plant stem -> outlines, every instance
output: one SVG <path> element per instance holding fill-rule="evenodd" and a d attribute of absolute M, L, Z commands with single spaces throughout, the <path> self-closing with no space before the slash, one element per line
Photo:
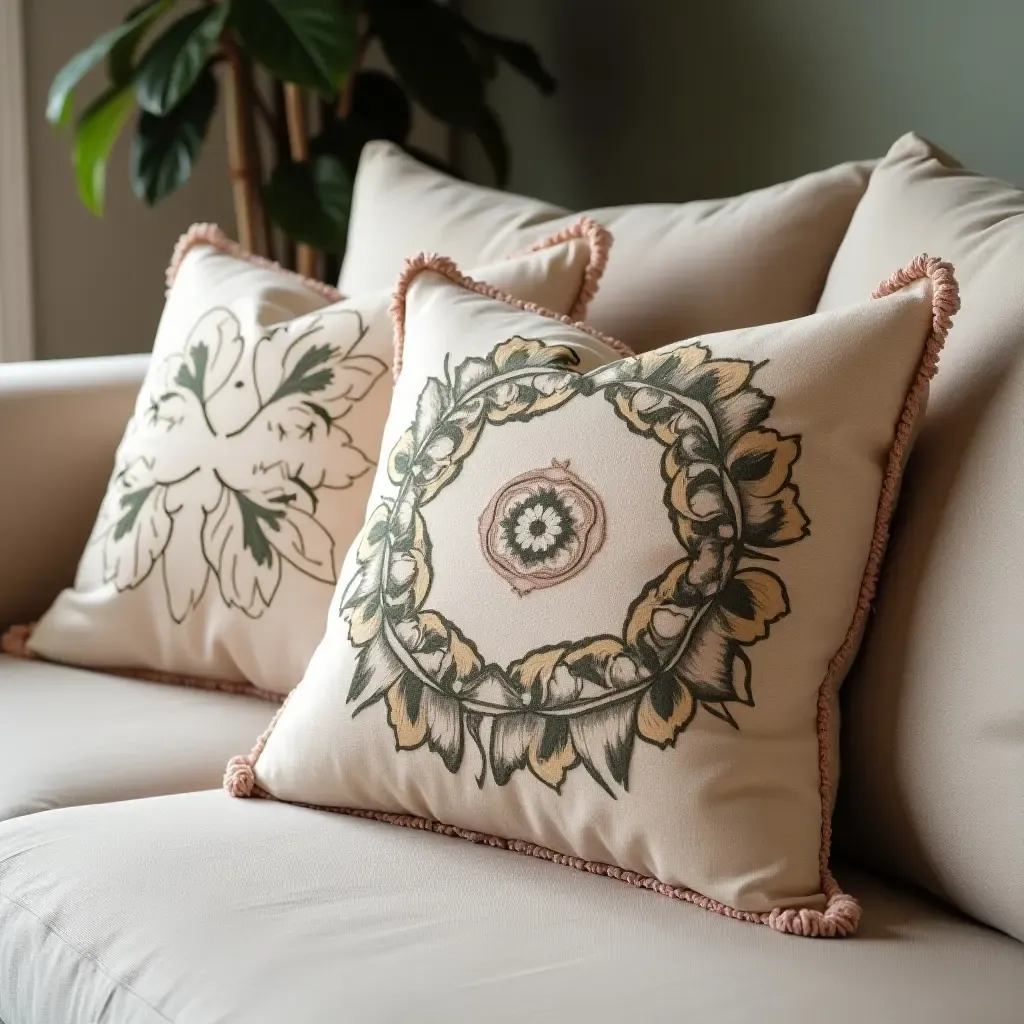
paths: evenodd
<path fill-rule="evenodd" d="M 364 15 L 359 15 L 356 26 L 357 43 L 354 58 L 343 88 L 337 102 L 336 112 L 338 117 L 346 119 L 351 113 L 354 84 L 355 78 L 363 63 L 370 39 L 368 18 Z"/>
<path fill-rule="evenodd" d="M 229 32 L 224 34 L 223 45 L 228 61 L 228 73 L 226 77 L 226 128 L 229 172 L 232 188 L 238 238 L 240 245 L 251 252 L 255 251 L 252 193 L 246 141 L 244 109 L 244 87 L 241 55 Z"/>
<path fill-rule="evenodd" d="M 284 87 L 285 107 L 291 159 L 296 162 L 308 160 L 309 150 L 306 120 L 305 98 L 299 86 L 287 82 Z M 309 277 L 315 276 L 317 259 L 315 250 L 307 244 L 300 243 L 297 248 L 297 269 L 299 273 Z"/>
<path fill-rule="evenodd" d="M 256 247 L 253 251 L 260 255 L 269 255 L 269 228 L 268 219 L 262 203 L 261 190 L 264 179 L 262 152 L 260 146 L 255 113 L 258 109 L 259 95 L 255 82 L 253 64 L 248 55 L 242 54 L 241 59 L 241 77 L 243 104 L 243 125 L 247 159 L 251 172 L 249 182 L 249 199 L 252 211 L 254 239 Z"/>

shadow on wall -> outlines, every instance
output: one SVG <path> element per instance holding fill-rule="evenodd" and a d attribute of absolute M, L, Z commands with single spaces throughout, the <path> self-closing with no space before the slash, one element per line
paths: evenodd
<path fill-rule="evenodd" d="M 855 4 L 824 4 L 817 0 L 716 0 L 715 4 L 674 0 L 522 0 L 512 5 L 493 0 L 464 0 L 465 13 L 493 30 L 531 40 L 559 80 L 560 92 L 550 100 L 531 94 L 529 87 L 506 76 L 495 83 L 491 97 L 506 125 L 514 157 L 510 188 L 578 208 L 615 202 L 673 200 L 733 194 L 845 160 L 881 155 L 907 129 L 925 134 L 980 171 L 1024 183 L 1024 134 L 1017 130 L 1019 97 L 1024 96 L 1024 68 L 1017 56 L 1024 33 L 1024 5 L 1017 0 L 989 0 L 984 17 L 955 0 L 929 0 L 926 17 L 920 4 L 860 0 Z M 471 178 L 487 181 L 487 169 L 472 143 L 465 145 L 464 167 Z"/>

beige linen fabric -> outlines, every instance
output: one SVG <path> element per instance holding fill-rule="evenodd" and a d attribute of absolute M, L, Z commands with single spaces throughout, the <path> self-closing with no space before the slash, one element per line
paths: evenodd
<path fill-rule="evenodd" d="M 827 314 L 712 336 L 625 360 L 586 329 L 522 310 L 461 277 L 448 260 L 410 265 L 396 298 L 396 316 L 407 354 L 396 389 L 366 526 L 344 567 L 324 639 L 257 758 L 233 762 L 226 784 L 239 795 L 257 785 L 280 800 L 412 815 L 650 876 L 680 898 L 718 902 L 714 909 L 804 934 L 847 933 L 856 925 L 856 906 L 832 887 L 822 847 L 828 807 L 828 708 L 818 704 L 826 675 L 837 686 L 852 648 L 885 532 L 877 518 L 884 484 L 891 499 L 912 411 L 934 359 L 933 307 L 956 306 L 947 267 L 912 282 L 891 295 Z"/>
<path fill-rule="evenodd" d="M 248 257 L 215 229 L 198 225 L 180 242 L 151 366 L 115 461 L 114 472 L 72 588 L 64 591 L 40 622 L 29 644 L 32 652 L 56 661 L 98 668 L 145 669 L 252 685 L 275 694 L 286 694 L 298 681 L 319 639 L 341 561 L 363 521 L 391 393 L 392 341 L 386 290 L 339 302 L 335 291 Z M 540 250 L 481 269 L 480 275 L 523 299 L 580 316 L 604 266 L 606 235 L 595 224 L 581 221 Z"/>
<path fill-rule="evenodd" d="M 223 772 L 223 760 L 270 720 L 275 708 L 263 700 L 131 680 L 37 661 L 0 656 L 0 820 L 62 807 L 192 791 L 216 785 Z"/>
<path fill-rule="evenodd" d="M 845 848 L 860 859 L 936 892 L 976 917 L 1024 940 L 1024 645 L 1020 611 L 1024 603 L 1024 549 L 1020 473 L 1024 460 L 1024 193 L 1010 185 L 974 174 L 916 135 L 900 138 L 878 167 L 833 266 L 820 306 L 824 311 L 849 302 L 883 268 L 924 247 L 955 263 L 964 306 L 935 387 L 906 481 L 901 508 L 871 630 L 845 702 L 845 782 L 839 818 Z"/>
<path fill-rule="evenodd" d="M 870 164 L 846 164 L 733 198 L 676 204 L 648 204 L 595 209 L 586 213 L 611 231 L 615 241 L 603 285 L 588 314 L 588 323 L 641 351 L 700 334 L 795 318 L 813 312 L 837 247 L 867 183 Z M 364 146 L 357 178 L 340 288 L 351 295 L 392 284 L 406 257 L 421 251 L 445 253 L 463 268 L 494 261 L 523 248 L 578 216 L 545 203 L 459 181 L 417 162 L 392 143 L 377 141 Z"/>
<path fill-rule="evenodd" d="M 263 801 L 232 801 L 216 791 L 52 812 L 0 824 L 0 1017 L 9 1024 L 171 1024 L 391 1023 L 411 1017 L 425 1024 L 477 1021 L 511 1024 L 564 1020 L 616 1024 L 625 1020 L 784 1024 L 827 1018 L 831 1024 L 898 1021 L 902 1024 L 1019 1024 L 1024 945 L 946 911 L 925 897 L 895 890 L 860 872 L 840 870 L 840 879 L 864 901 L 864 917 L 858 939 L 840 949 L 786 940 L 626 886 L 435 835 Z"/>
<path fill-rule="evenodd" d="M 0 631 L 11 624 L 33 620 L 43 613 L 63 586 L 70 583 L 107 482 L 112 461 L 148 367 L 149 356 L 133 355 L 71 360 L 37 361 L 4 365 L 0 380 L 0 564 Z"/>

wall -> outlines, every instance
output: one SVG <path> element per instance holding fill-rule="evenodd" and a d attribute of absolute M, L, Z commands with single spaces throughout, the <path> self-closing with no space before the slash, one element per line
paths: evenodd
<path fill-rule="evenodd" d="M 130 129 L 126 129 L 114 152 L 108 172 L 107 209 L 103 219 L 94 218 L 78 201 L 71 165 L 71 136 L 51 129 L 44 117 L 47 92 L 54 74 L 75 53 L 121 19 L 134 0 L 23 0 L 28 84 L 31 208 L 35 305 L 36 355 L 43 358 L 144 351 L 151 347 L 163 300 L 163 275 L 177 236 L 194 221 L 216 221 L 231 233 L 234 225 L 221 125 L 215 120 L 196 174 L 181 191 L 151 211 L 132 194 L 128 176 Z M 97 72 L 82 88 L 75 107 L 79 112 L 102 84 Z"/>
<path fill-rule="evenodd" d="M 559 95 L 547 101 L 515 76 L 504 72 L 492 92 L 514 150 L 511 188 L 576 208 L 608 203 L 683 199 L 736 193 L 847 159 L 881 155 L 896 137 L 913 128 L 977 169 L 1024 185 L 1024 60 L 1024 2 L 1012 0 L 762 0 L 517 0 L 462 0 L 465 14 L 489 28 L 533 41 L 560 82 Z M 463 164 L 471 177 L 489 180 L 479 154 L 467 145 Z"/>

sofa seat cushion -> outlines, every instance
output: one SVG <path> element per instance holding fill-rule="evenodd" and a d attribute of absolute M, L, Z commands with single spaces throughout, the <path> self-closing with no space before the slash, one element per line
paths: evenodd
<path fill-rule="evenodd" d="M 625 884 L 437 835 L 268 801 L 233 801 L 221 792 L 208 792 L 50 812 L 0 824 L 0 1018 L 8 1024 L 169 1024 L 252 1024 L 482 1020 L 504 1022 L 583 1020 L 596 1024 L 638 1020 L 760 1021 L 769 1024 L 826 1019 L 837 1024 L 876 1020 L 999 1024 L 1019 1021 L 1024 945 L 852 870 L 840 879 L 863 896 L 864 916 L 859 935 L 838 945 L 815 943 L 734 922 Z"/>
<path fill-rule="evenodd" d="M 0 655 L 0 821 L 52 808 L 193 791 L 218 785 L 227 759 L 267 726 L 276 706 L 263 700 L 217 692 L 157 684 Z"/>

